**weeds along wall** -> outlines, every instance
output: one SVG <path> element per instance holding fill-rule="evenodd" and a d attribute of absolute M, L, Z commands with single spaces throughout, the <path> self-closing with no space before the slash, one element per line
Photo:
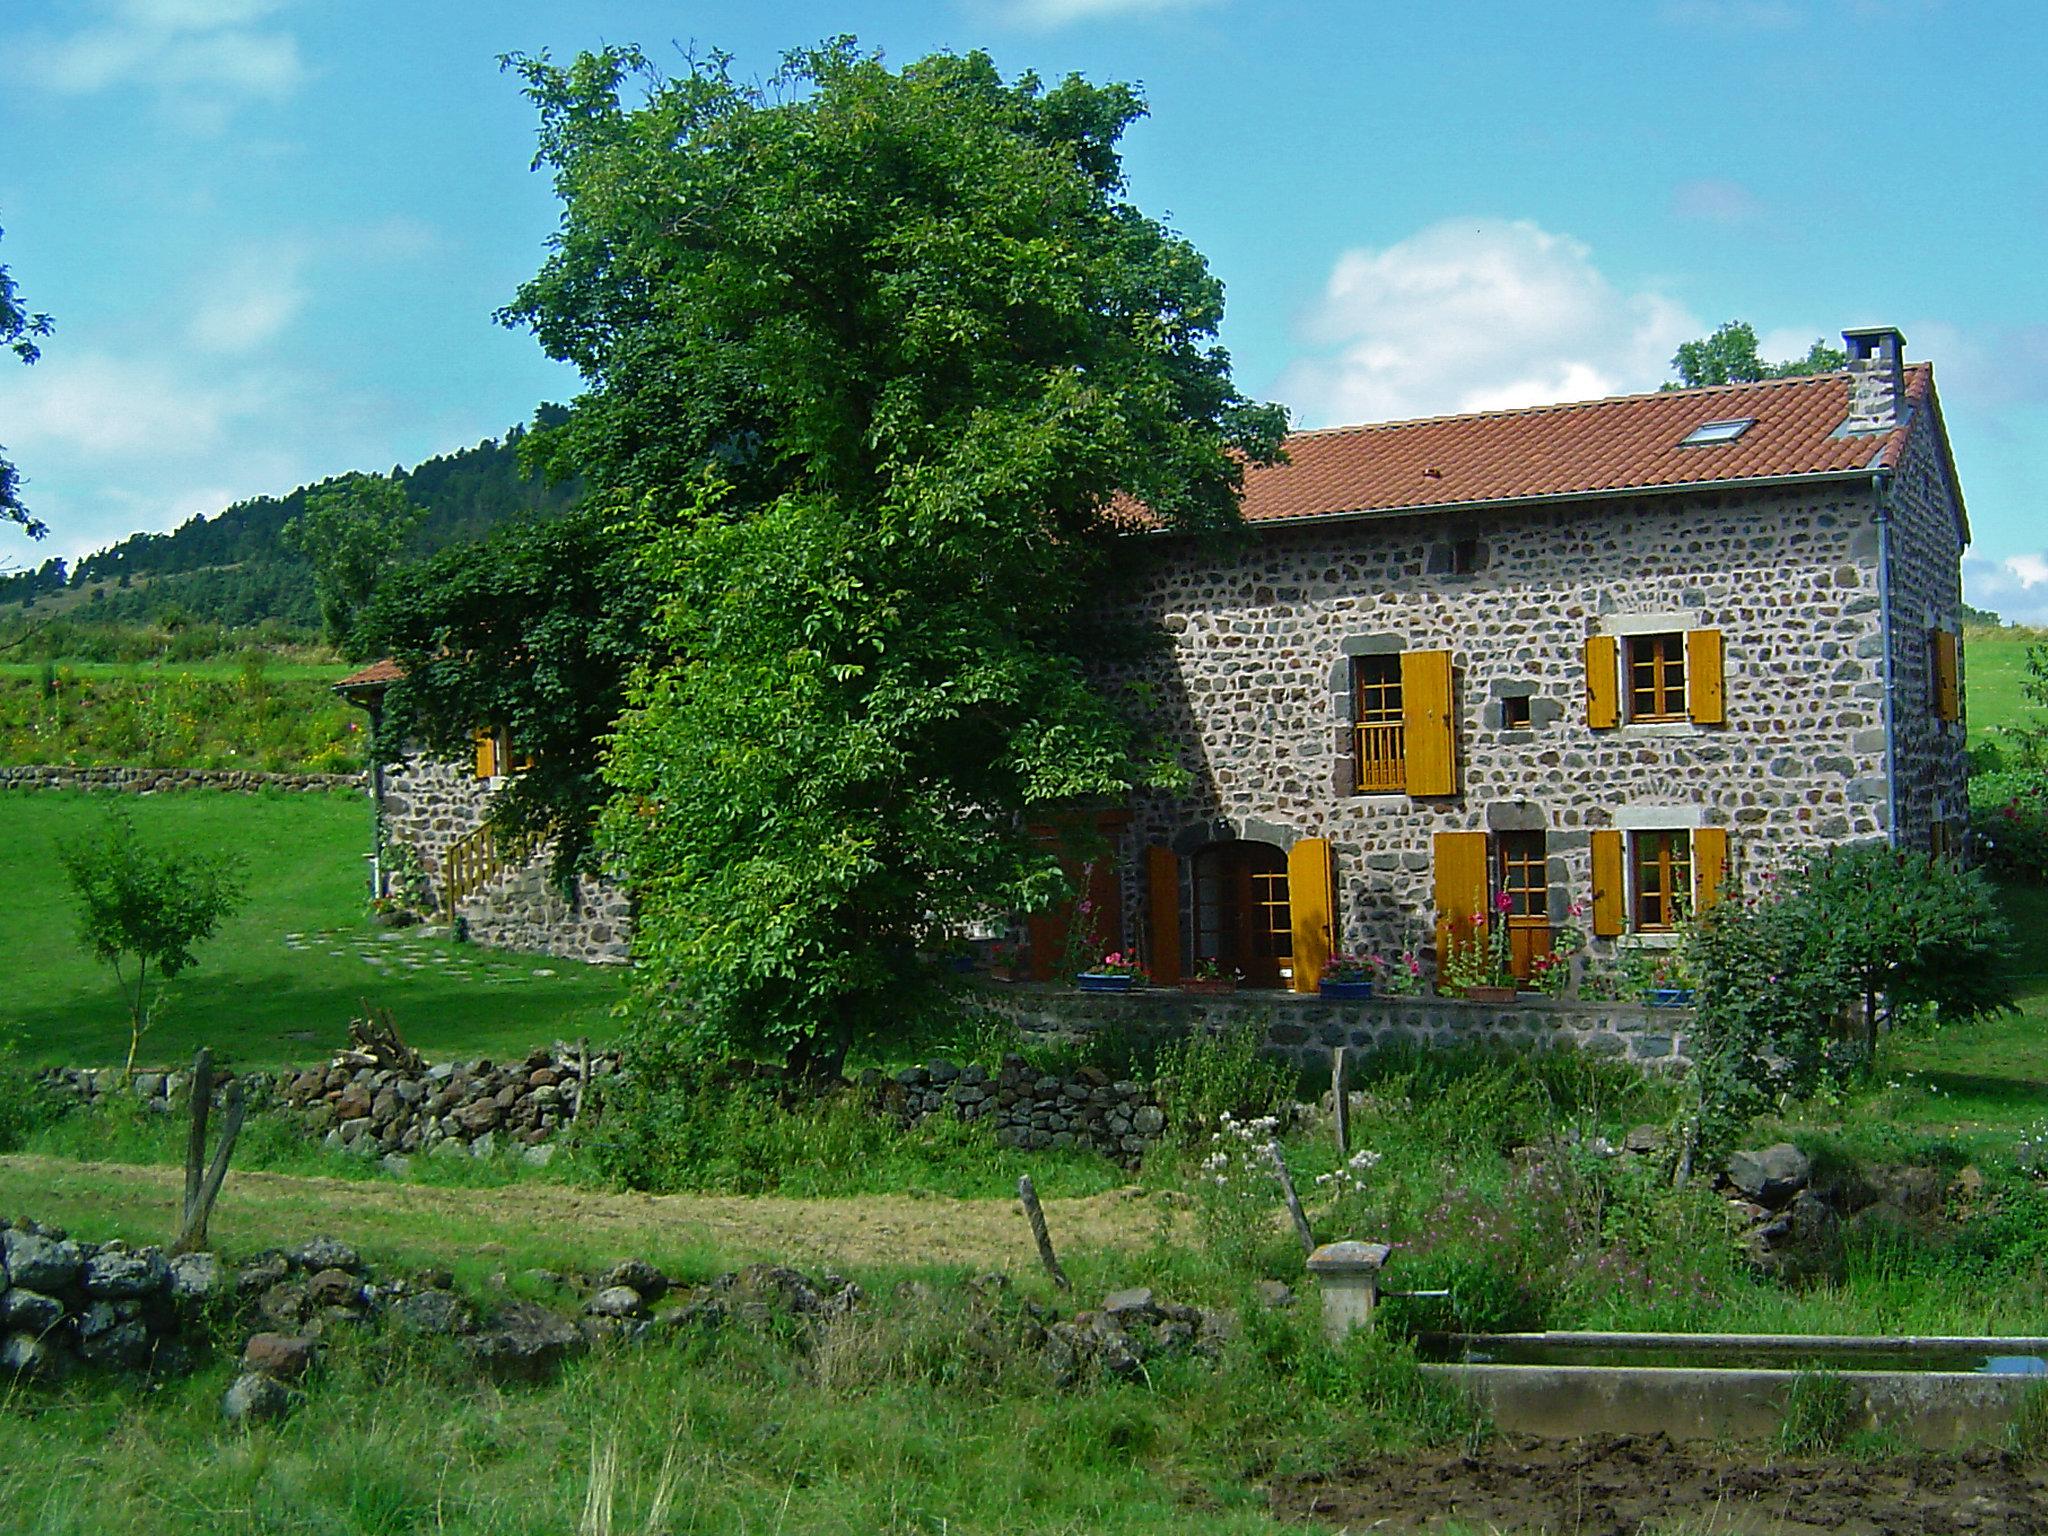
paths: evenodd
<path fill-rule="evenodd" d="M 1440 1048 L 1469 1045 L 1534 1049 L 1563 1046 L 1660 1070 L 1684 1067 L 1691 1010 L 1531 997 L 1498 1005 L 1435 997 L 1400 997 L 1342 1001 L 1279 992 L 1194 994 L 1153 989 L 1121 994 L 1080 993 L 1060 986 L 1012 984 L 978 988 L 976 997 L 993 1012 L 1030 1035 L 1085 1035 L 1109 1026 L 1166 1034 L 1199 1030 L 1221 1032 L 1251 1025 L 1261 1030 L 1266 1051 L 1303 1067 L 1327 1066 L 1329 1049 L 1339 1045 L 1366 1048 L 1407 1045 Z"/>

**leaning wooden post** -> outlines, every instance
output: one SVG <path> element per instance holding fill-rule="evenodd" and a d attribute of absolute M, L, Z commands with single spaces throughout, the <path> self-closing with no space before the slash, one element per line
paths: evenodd
<path fill-rule="evenodd" d="M 1057 1259 L 1040 1203 L 1029 1175 L 1021 1175 L 1019 1181 L 1019 1198 L 1031 1228 L 1041 1262 L 1056 1286 L 1064 1291 L 1072 1288 Z"/>
<path fill-rule="evenodd" d="M 232 1150 L 244 1122 L 247 1105 L 239 1078 L 229 1081 L 222 1134 L 211 1163 L 200 1177 L 194 1179 L 204 1155 L 204 1122 L 210 1106 L 210 1061 L 206 1061 L 207 1071 L 206 1095 L 194 1098 L 192 1109 L 194 1132 L 188 1140 L 187 1197 L 180 1227 L 171 1249 L 173 1255 L 203 1250 L 206 1246 L 208 1222 L 225 1177 Z M 195 1090 L 200 1086 L 195 1071 Z"/>
<path fill-rule="evenodd" d="M 1316 1246 L 1311 1227 L 1296 1192 L 1278 1140 L 1269 1142 L 1267 1150 L 1299 1240 L 1305 1254 L 1313 1252 Z"/>
<path fill-rule="evenodd" d="M 1345 1077 L 1347 1046 L 1339 1045 L 1332 1049 L 1332 1091 L 1335 1140 L 1340 1159 L 1349 1156 L 1349 1116 L 1347 1091 Z"/>
<path fill-rule="evenodd" d="M 213 1088 L 213 1075 L 210 1048 L 203 1047 L 196 1053 L 188 1097 L 189 1127 L 181 1223 L 181 1230 L 190 1224 L 202 1188 L 206 1154 L 206 1134 Z"/>

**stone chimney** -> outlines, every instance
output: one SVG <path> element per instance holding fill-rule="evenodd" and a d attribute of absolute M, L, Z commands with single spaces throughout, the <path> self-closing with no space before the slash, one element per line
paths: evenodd
<path fill-rule="evenodd" d="M 1904 397 L 1903 358 L 1904 336 L 1890 326 L 1844 330 L 1850 388 L 1848 416 L 1841 429 L 1843 435 L 1889 432 L 1900 421 Z"/>

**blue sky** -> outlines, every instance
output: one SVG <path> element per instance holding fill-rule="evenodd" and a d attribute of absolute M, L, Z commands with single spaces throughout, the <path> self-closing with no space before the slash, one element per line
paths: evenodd
<path fill-rule="evenodd" d="M 1247 392 L 1286 403 L 1305 426 L 1654 388 L 1676 343 L 1736 316 L 1755 323 L 1775 357 L 1856 324 L 1900 325 L 1913 358 L 1933 357 L 1976 534 L 1968 590 L 2009 616 L 2048 622 L 2048 528 L 2034 480 L 2048 428 L 2048 6 L 1985 0 L 1635 0 L 1564 4 L 1367 0 L 923 0 L 919 3 L 388 3 L 384 0 L 12 0 L 0 12 L 0 256 L 59 329 L 36 368 L 0 367 L 0 435 L 53 533 L 43 547 L 0 533 L 0 563 L 36 562 L 349 468 L 385 469 L 496 434 L 576 381 L 491 316 L 539 261 L 556 212 L 546 180 L 529 172 L 533 119 L 496 55 L 636 40 L 660 57 L 694 40 L 764 75 L 784 48 L 848 30 L 900 63 L 934 50 L 986 47 L 1006 71 L 1139 81 L 1153 111 L 1126 141 L 1133 196 L 1201 248 L 1230 290 L 1225 336 Z"/>

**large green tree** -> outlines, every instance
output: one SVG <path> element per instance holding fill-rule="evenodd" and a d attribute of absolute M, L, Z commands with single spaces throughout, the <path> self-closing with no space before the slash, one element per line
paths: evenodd
<path fill-rule="evenodd" d="M 653 995 L 689 997 L 695 1025 L 727 1045 L 829 1067 L 854 1037 L 901 1018 L 925 973 L 918 950 L 981 913 L 1053 899 L 1059 875 L 1027 824 L 1034 815 L 1170 775 L 1088 671 L 1120 542 L 1140 515 L 1162 530 L 1218 534 L 1235 526 L 1243 462 L 1276 454 L 1285 417 L 1238 394 L 1215 338 L 1224 295 L 1198 252 L 1129 201 L 1117 145 L 1144 105 L 1130 86 L 1003 78 L 986 55 L 934 56 L 895 71 L 844 40 L 793 55 L 764 88 L 737 82 L 717 56 L 666 79 L 633 50 L 512 60 L 541 114 L 540 152 L 565 206 L 554 253 L 507 313 L 583 372 L 589 388 L 543 451 L 588 474 L 660 599 L 652 663 L 635 676 L 610 760 L 604 841 L 639 895 L 639 950 Z"/>
<path fill-rule="evenodd" d="M 425 514 L 396 479 L 355 472 L 307 495 L 303 513 L 282 525 L 279 536 L 284 545 L 307 560 L 313 569 L 315 591 L 328 641 L 348 648 L 354 623 L 385 573 L 395 564 L 408 536 L 416 529 Z"/>
<path fill-rule="evenodd" d="M 0 347 L 10 351 L 24 364 L 33 364 L 41 356 L 37 341 L 51 334 L 52 322 L 49 315 L 29 312 L 21 299 L 17 283 L 5 265 L 0 263 Z M 0 521 L 10 521 L 20 525 L 33 537 L 41 537 L 45 526 L 30 514 L 20 499 L 20 478 L 15 465 L 0 452 Z"/>
<path fill-rule="evenodd" d="M 1760 343 L 1753 327 L 1744 321 L 1729 321 L 1717 328 L 1710 336 L 1681 343 L 1671 362 L 1678 382 L 1664 385 L 1666 389 L 1750 382 L 1833 371 L 1847 366 L 1847 355 L 1842 349 L 1817 338 L 1804 356 L 1775 363 L 1764 361 L 1759 352 Z"/>

